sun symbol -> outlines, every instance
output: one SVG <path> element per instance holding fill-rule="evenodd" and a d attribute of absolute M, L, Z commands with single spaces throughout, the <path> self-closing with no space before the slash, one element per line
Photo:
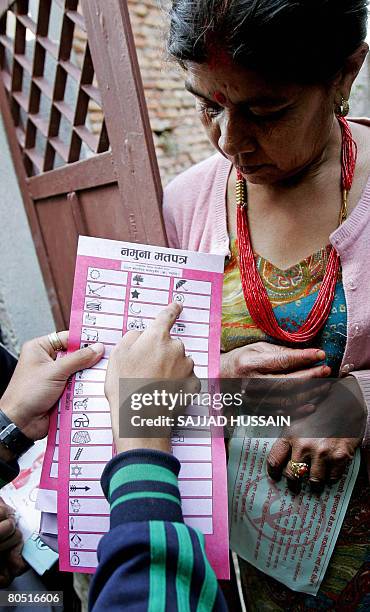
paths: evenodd
<path fill-rule="evenodd" d="M 82 468 L 79 466 L 73 466 L 71 470 L 71 475 L 76 477 L 82 474 Z"/>

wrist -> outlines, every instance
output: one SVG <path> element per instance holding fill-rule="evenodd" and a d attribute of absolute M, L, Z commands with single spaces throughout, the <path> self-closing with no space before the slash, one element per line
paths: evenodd
<path fill-rule="evenodd" d="M 25 434 L 18 425 L 18 424 L 13 421 L 11 417 L 12 413 L 7 410 L 6 412 L 0 409 L 0 443 L 2 450 L 2 458 L 7 461 L 19 458 L 22 455 L 34 444 L 34 440 Z"/>
<path fill-rule="evenodd" d="M 0 409 L 18 428 L 22 430 L 26 425 L 30 423 L 30 417 L 26 418 L 23 414 L 22 408 L 14 402 L 7 398 L 5 393 L 4 395 L 0 400 Z"/>
<path fill-rule="evenodd" d="M 115 444 L 117 453 L 120 453 L 132 450 L 141 449 L 156 450 L 168 453 L 171 453 L 171 442 L 169 437 L 163 437 L 159 438 L 115 438 Z"/>
<path fill-rule="evenodd" d="M 48 426 L 47 421 L 47 415 L 36 416 L 32 416 L 29 414 L 29 410 L 23 408 L 21 405 L 10 402 L 3 396 L 0 401 L 0 410 L 23 434 L 27 438 L 33 442 L 47 435 Z"/>

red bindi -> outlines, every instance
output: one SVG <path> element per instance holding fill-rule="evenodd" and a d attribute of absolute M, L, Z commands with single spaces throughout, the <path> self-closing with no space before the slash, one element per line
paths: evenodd
<path fill-rule="evenodd" d="M 225 95 L 221 92 L 219 91 L 215 91 L 213 95 L 214 100 L 218 103 L 221 104 L 225 104 L 227 100 Z"/>

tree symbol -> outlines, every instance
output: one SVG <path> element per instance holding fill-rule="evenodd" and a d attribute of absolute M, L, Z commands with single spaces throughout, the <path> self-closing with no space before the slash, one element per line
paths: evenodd
<path fill-rule="evenodd" d="M 133 280 L 136 284 L 137 286 L 142 282 L 144 281 L 143 275 L 142 277 L 140 274 L 136 274 L 133 278 Z"/>

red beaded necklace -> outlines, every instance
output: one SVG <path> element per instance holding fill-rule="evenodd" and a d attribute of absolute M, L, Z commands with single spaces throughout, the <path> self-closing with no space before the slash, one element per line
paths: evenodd
<path fill-rule="evenodd" d="M 247 193 L 245 180 L 241 173 L 237 172 L 236 194 L 237 208 L 237 231 L 241 280 L 245 301 L 250 315 L 257 326 L 268 335 L 288 343 L 304 343 L 312 340 L 324 325 L 329 315 L 334 297 L 340 266 L 340 256 L 332 245 L 325 272 L 317 298 L 304 324 L 296 331 L 292 332 L 283 330 L 278 324 L 266 290 L 258 271 L 251 243 L 248 224 L 247 207 Z M 339 226 L 347 217 L 347 199 L 348 193 L 352 186 L 357 156 L 357 146 L 353 139 L 349 125 L 346 119 L 340 116 L 338 120 L 340 124 L 342 135 L 341 168 L 342 203 L 339 218 Z"/>

